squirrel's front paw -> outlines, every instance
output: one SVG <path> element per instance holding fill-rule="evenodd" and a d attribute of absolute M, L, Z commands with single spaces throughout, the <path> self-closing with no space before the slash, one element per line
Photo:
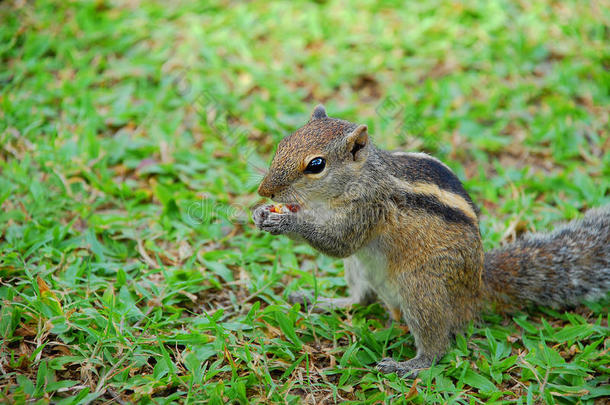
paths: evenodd
<path fill-rule="evenodd" d="M 262 229 L 262 225 L 266 218 L 269 216 L 270 212 L 269 206 L 265 205 L 260 205 L 254 209 L 252 216 L 254 222 L 257 227 L 257 228 Z"/>
<path fill-rule="evenodd" d="M 271 212 L 269 206 L 258 206 L 253 213 L 253 219 L 257 227 L 262 230 L 269 232 L 274 235 L 284 233 L 289 231 L 289 224 L 294 215 L 291 213 L 282 213 L 282 214 Z"/>
<path fill-rule="evenodd" d="M 279 214 L 271 212 L 263 222 L 262 221 L 261 229 L 269 232 L 274 235 L 277 235 L 282 233 L 287 232 L 288 218 L 291 214 Z"/>

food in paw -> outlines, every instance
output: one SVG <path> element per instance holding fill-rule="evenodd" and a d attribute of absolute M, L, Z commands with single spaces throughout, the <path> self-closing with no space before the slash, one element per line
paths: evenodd
<path fill-rule="evenodd" d="M 284 214 L 291 213 L 289 212 L 295 213 L 299 210 L 299 206 L 295 204 L 274 204 L 270 206 L 269 211 L 273 213 Z"/>

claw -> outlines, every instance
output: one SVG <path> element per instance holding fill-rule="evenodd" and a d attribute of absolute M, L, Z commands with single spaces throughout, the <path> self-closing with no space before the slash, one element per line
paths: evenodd
<path fill-rule="evenodd" d="M 397 362 L 391 358 L 385 358 L 383 359 L 377 363 L 377 369 L 382 372 L 386 374 L 393 373 L 391 372 L 396 372 L 398 364 L 398 362 Z"/>
<path fill-rule="evenodd" d="M 256 207 L 252 215 L 255 225 L 260 229 L 262 229 L 264 223 L 268 217 L 270 213 L 268 208 L 266 207 L 268 206 L 260 206 Z"/>
<path fill-rule="evenodd" d="M 377 369 L 381 372 L 388 374 L 395 372 L 399 377 L 406 378 L 415 378 L 418 374 L 421 369 L 417 365 L 418 360 L 413 359 L 408 361 L 402 362 L 398 362 L 390 358 L 385 358 L 377 363 Z"/>

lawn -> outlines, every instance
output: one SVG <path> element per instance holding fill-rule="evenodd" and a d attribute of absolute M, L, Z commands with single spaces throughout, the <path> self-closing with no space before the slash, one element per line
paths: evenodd
<path fill-rule="evenodd" d="M 610 358 L 609 299 L 560 312 L 539 306 L 511 314 L 488 309 L 478 323 L 470 325 L 445 357 L 415 381 L 377 373 L 375 363 L 385 355 L 404 360 L 414 356 L 414 339 L 398 324 L 391 324 L 381 304 L 318 315 L 286 302 L 289 292 L 308 290 L 325 297 L 346 295 L 341 262 L 322 256 L 309 247 L 255 229 L 249 211 L 260 199 L 255 192 L 279 140 L 306 122 L 314 105 L 323 101 L 330 115 L 368 125 L 372 139 L 379 147 L 430 152 L 455 170 L 482 211 L 481 230 L 487 249 L 512 240 L 524 232 L 550 230 L 555 223 L 579 217 L 586 209 L 610 203 L 610 3 L 606 0 L 574 1 L 369 1 L 47 1 L 0 1 L 0 402 L 7 403 L 300 403 L 369 402 L 602 404 L 610 395 Z"/>

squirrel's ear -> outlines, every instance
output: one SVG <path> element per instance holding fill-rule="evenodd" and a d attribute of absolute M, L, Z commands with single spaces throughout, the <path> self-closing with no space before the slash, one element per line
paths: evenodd
<path fill-rule="evenodd" d="M 328 118 L 326 111 L 323 105 L 322 104 L 318 104 L 314 109 L 310 117 L 310 121 L 316 120 L 317 119 Z"/>
<path fill-rule="evenodd" d="M 347 136 L 347 148 L 350 152 L 352 156 L 354 161 L 361 160 L 364 156 L 364 149 L 368 142 L 368 129 L 365 124 L 360 125 L 352 132 Z"/>

